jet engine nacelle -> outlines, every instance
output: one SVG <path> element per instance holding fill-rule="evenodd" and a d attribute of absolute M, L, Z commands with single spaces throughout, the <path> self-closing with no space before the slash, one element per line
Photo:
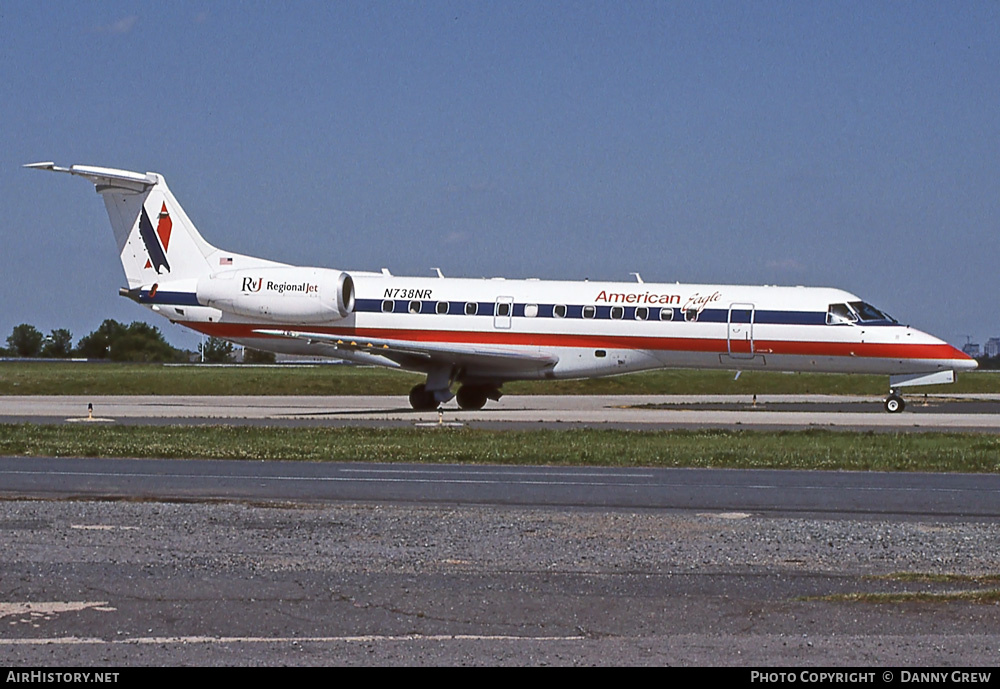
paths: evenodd
<path fill-rule="evenodd" d="M 196 291 L 198 303 L 227 312 L 268 321 L 287 323 L 319 323 L 342 319 L 353 313 L 355 300 L 354 281 L 348 273 L 329 269 L 301 267 L 268 267 L 221 272 L 198 280 Z"/>

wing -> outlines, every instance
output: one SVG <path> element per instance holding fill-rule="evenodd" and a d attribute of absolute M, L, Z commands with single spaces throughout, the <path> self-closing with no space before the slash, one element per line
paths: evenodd
<path fill-rule="evenodd" d="M 424 370 L 440 366 L 453 366 L 462 367 L 478 375 L 487 375 L 491 373 L 508 376 L 520 373 L 533 374 L 554 367 L 559 360 L 557 356 L 497 348 L 488 348 L 474 345 L 452 344 L 335 335 L 302 331 L 257 329 L 254 333 L 265 335 L 306 341 L 314 345 L 324 345 L 334 352 L 358 352 L 363 354 L 380 356 L 405 368 Z"/>

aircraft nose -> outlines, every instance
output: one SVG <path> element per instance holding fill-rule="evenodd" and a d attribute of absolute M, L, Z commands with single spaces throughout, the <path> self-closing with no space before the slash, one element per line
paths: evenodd
<path fill-rule="evenodd" d="M 954 368 L 964 370 L 972 370 L 978 368 L 978 362 L 974 359 L 957 350 L 959 354 L 967 358 L 961 359 L 956 359 L 956 364 Z"/>
<path fill-rule="evenodd" d="M 978 368 L 978 362 L 967 354 L 952 346 L 951 349 L 953 355 L 949 358 L 952 360 L 951 365 L 956 370 L 972 370 Z"/>

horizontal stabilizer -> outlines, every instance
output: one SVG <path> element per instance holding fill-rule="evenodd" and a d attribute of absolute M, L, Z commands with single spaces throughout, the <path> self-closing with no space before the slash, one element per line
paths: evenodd
<path fill-rule="evenodd" d="M 86 178 L 97 186 L 108 186 L 129 188 L 138 192 L 155 185 L 159 181 L 157 176 L 151 173 L 140 173 L 131 171 L 93 166 L 75 165 L 68 167 L 60 167 L 51 162 L 41 162 L 23 165 L 26 168 L 66 173 Z"/>

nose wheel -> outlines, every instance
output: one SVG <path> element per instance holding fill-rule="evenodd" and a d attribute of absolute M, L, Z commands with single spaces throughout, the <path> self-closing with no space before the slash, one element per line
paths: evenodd
<path fill-rule="evenodd" d="M 890 393 L 884 401 L 885 410 L 889 413 L 898 413 L 903 411 L 905 407 L 905 400 L 894 391 L 896 390 L 890 390 Z"/>

